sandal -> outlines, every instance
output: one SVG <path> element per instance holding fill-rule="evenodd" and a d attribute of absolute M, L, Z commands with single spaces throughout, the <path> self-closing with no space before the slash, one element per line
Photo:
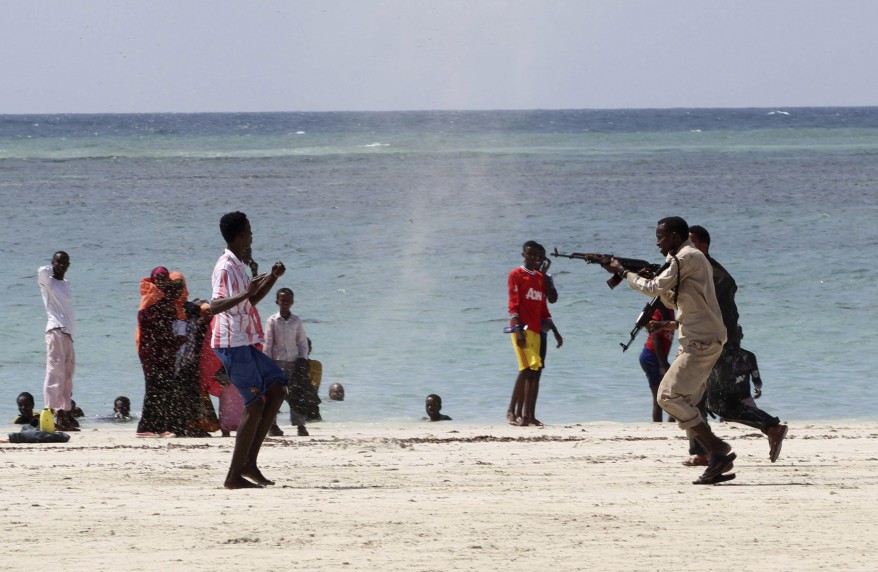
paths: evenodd
<path fill-rule="evenodd" d="M 713 484 L 717 482 L 723 482 L 718 480 L 723 474 L 729 471 L 733 468 L 733 463 L 736 458 L 736 454 L 732 451 L 725 455 L 715 455 L 711 456 L 710 462 L 706 470 L 694 484 Z"/>
<path fill-rule="evenodd" d="M 705 479 L 704 476 L 701 477 L 695 481 L 693 481 L 693 484 L 700 485 L 715 485 L 727 481 L 734 480 L 736 477 L 735 473 L 728 473 L 726 474 L 720 474 L 710 479 Z"/>

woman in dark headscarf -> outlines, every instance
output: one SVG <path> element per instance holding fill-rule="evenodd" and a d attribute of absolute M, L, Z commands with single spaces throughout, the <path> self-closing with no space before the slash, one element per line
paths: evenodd
<path fill-rule="evenodd" d="M 163 267 L 156 267 L 149 277 L 140 280 L 141 300 L 138 312 L 138 325 L 136 339 L 138 353 L 144 373 L 145 383 L 145 393 L 142 413 L 137 429 L 138 434 L 170 434 L 184 435 L 192 412 L 181 411 L 179 390 L 174 378 L 177 351 L 181 343 L 174 332 L 173 323 L 177 316 L 176 300 L 182 293 L 183 283 L 171 280 L 169 271 Z"/>

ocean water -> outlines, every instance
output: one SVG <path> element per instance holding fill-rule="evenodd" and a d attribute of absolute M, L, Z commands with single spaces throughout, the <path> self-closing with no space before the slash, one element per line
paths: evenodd
<path fill-rule="evenodd" d="M 45 316 L 34 272 L 59 248 L 69 252 L 78 324 L 75 399 L 89 416 L 109 413 L 115 395 L 130 395 L 135 411 L 142 404 L 143 380 L 133 341 L 140 279 L 159 264 L 185 273 L 192 297 L 210 297 L 210 273 L 224 246 L 217 227 L 221 214 L 235 209 L 247 212 L 254 230 L 254 256 L 264 269 L 281 259 L 288 270 L 277 286 L 290 286 L 324 372 L 322 396 L 332 381 L 346 385 L 347 401 L 323 404 L 324 419 L 333 422 L 377 423 L 418 421 L 428 392 L 442 395 L 445 413 L 467 423 L 502 423 L 517 368 L 506 334 L 506 274 L 521 262 L 521 244 L 530 238 L 562 251 L 595 251 L 662 262 L 653 240 L 655 222 L 675 214 L 711 230 L 712 254 L 736 277 L 744 345 L 758 356 L 765 387 L 760 406 L 786 420 L 877 419 L 875 309 L 878 304 L 878 108 L 574 110 L 574 111 L 0 116 L 0 208 L 3 212 L 0 351 L 0 420 L 14 417 L 16 394 L 27 389 L 42 403 Z M 649 420 L 651 395 L 637 359 L 644 335 L 624 354 L 620 347 L 647 298 L 625 287 L 609 290 L 605 271 L 577 260 L 555 259 L 551 267 L 561 298 L 550 308 L 565 341 L 561 349 L 550 346 L 536 413 L 546 423 Z M 276 310 L 272 295 L 258 306 L 264 319 Z"/>

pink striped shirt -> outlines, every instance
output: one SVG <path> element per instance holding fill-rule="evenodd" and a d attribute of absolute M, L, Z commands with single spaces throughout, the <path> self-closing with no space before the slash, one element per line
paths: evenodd
<path fill-rule="evenodd" d="M 246 299 L 236 306 L 216 315 L 212 323 L 211 348 L 227 348 L 261 344 L 263 340 L 261 324 L 257 309 Z M 251 281 L 248 275 L 248 267 L 227 249 L 217 262 L 212 275 L 212 292 L 211 299 L 229 298 L 247 290 Z"/>

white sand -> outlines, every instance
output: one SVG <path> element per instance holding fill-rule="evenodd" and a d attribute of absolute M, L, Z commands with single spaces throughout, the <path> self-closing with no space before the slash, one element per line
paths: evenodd
<path fill-rule="evenodd" d="M 730 440 L 737 454 L 737 480 L 718 486 L 691 485 L 702 469 L 682 467 L 688 445 L 674 425 L 604 423 L 534 428 L 425 423 L 400 426 L 310 424 L 311 437 L 269 438 L 264 447 L 260 466 L 278 485 L 264 489 L 227 491 L 221 487 L 233 443 L 232 439 L 137 438 L 130 427 L 109 426 L 73 434 L 69 443 L 58 445 L 0 444 L 2 570 L 36 567 L 57 570 L 529 570 L 875 570 L 878 533 L 878 422 L 793 423 L 779 462 L 769 463 L 767 439 L 754 429 L 715 423 L 718 434 Z"/>

